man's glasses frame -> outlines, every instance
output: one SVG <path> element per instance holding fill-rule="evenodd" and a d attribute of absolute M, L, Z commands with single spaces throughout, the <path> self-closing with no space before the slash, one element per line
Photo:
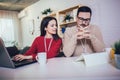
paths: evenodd
<path fill-rule="evenodd" d="M 92 18 L 86 18 L 86 19 L 81 17 L 77 17 L 79 20 L 83 22 L 84 21 L 87 23 L 89 23 L 91 19 Z"/>

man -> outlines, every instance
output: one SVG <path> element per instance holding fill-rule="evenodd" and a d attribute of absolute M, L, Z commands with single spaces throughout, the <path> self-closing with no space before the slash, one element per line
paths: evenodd
<path fill-rule="evenodd" d="M 90 22 L 92 14 L 92 12 L 90 8 L 86 6 L 83 6 L 79 8 L 77 12 L 77 18 L 76 16 L 77 25 L 72 27 L 67 27 L 65 33 L 64 32 L 63 43 L 63 51 L 66 57 L 75 56 L 80 56 L 81 54 L 90 53 L 101 52 L 105 50 L 105 47 L 102 36 L 100 29 L 96 26 L 95 25 L 91 25 Z"/>

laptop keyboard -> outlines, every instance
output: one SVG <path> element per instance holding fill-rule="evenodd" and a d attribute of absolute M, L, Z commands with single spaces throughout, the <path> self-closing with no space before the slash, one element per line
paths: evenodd
<path fill-rule="evenodd" d="M 28 64 L 29 63 L 36 62 L 34 61 L 30 59 L 31 60 L 28 60 L 16 61 L 13 60 L 13 61 L 16 66 L 21 65 Z"/>

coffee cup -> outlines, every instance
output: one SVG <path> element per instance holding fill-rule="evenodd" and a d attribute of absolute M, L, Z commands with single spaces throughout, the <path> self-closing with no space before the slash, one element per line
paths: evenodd
<path fill-rule="evenodd" d="M 47 61 L 46 52 L 41 52 L 37 54 L 36 59 L 37 60 L 39 64 L 46 64 Z"/>

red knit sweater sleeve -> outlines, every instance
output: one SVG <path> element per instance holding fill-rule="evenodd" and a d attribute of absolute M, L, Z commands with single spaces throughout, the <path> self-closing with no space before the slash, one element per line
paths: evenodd
<path fill-rule="evenodd" d="M 31 47 L 30 48 L 24 55 L 28 55 L 26 56 L 31 55 L 32 55 L 32 56 L 34 60 L 37 54 L 37 37 L 33 42 Z"/>
<path fill-rule="evenodd" d="M 56 56 L 57 56 L 58 52 L 59 53 L 62 42 L 61 38 L 60 40 L 59 38 L 56 42 L 54 39 L 54 45 L 53 43 L 50 49 L 47 53 L 47 58 L 52 58 Z"/>

